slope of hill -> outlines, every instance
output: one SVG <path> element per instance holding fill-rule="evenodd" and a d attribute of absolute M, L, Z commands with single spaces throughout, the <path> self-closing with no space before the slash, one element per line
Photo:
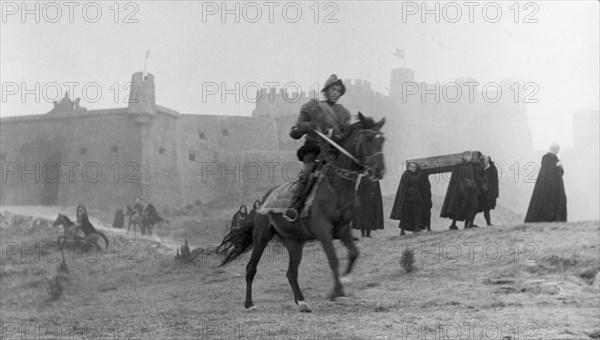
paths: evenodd
<path fill-rule="evenodd" d="M 174 261 L 175 248 L 186 232 L 192 248 L 207 247 L 217 242 L 230 215 L 227 211 L 211 211 L 204 217 L 190 215 L 171 219 L 169 235 L 134 237 L 121 230 L 103 228 L 111 242 L 107 251 L 71 248 L 66 253 L 67 273 L 59 274 L 60 257 L 52 243 L 60 233 L 47 219 L 57 214 L 43 208 L 2 208 L 0 231 L 3 242 L 0 282 L 1 314 L 4 338 L 11 339 L 34 333 L 48 338 L 153 339 L 377 339 L 554 339 L 591 339 L 600 337 L 597 321 L 600 317 L 600 226 L 598 221 L 570 223 L 522 224 L 453 231 L 444 230 L 401 237 L 391 223 L 372 239 L 361 239 L 358 243 L 361 253 L 350 284 L 344 286 L 351 302 L 340 306 L 324 298 L 333 286 L 330 270 L 320 246 L 314 242 L 306 246 L 298 280 L 313 314 L 300 314 L 293 302 L 291 290 L 285 275 L 288 262 L 287 251 L 276 241 L 270 244 L 262 258 L 254 284 L 254 301 L 259 309 L 253 313 L 244 310 L 246 256 L 225 267 L 218 267 L 219 259 L 211 255 L 201 255 L 188 264 Z M 415 250 L 415 271 L 406 274 L 399 263 L 405 249 Z M 340 243 L 335 244 L 341 259 L 347 254 Z M 7 210 L 36 217 L 14 216 Z M 56 286 L 63 286 L 59 294 Z"/>

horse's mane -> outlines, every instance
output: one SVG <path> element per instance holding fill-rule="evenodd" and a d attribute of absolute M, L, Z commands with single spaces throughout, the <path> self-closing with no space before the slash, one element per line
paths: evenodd
<path fill-rule="evenodd" d="M 340 139 L 344 140 L 351 136 L 353 133 L 361 129 L 369 129 L 375 126 L 376 124 L 375 120 L 370 117 L 364 116 L 363 115 L 363 119 L 353 123 L 347 126 L 344 130 L 342 134 L 342 138 Z"/>

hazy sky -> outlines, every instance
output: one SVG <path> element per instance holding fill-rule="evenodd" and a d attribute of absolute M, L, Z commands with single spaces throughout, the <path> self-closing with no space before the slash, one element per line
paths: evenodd
<path fill-rule="evenodd" d="M 239 3 L 239 24 L 234 13 L 222 18 L 220 2 L 149 1 L 119 3 L 118 12 L 113 2 L 76 2 L 71 19 L 68 5 L 57 2 L 62 13 L 58 16 L 56 7 L 38 3 L 40 23 L 36 23 L 36 3 L 25 3 L 32 12 L 22 17 L 21 2 L 2 2 L 1 53 L 2 117 L 44 113 L 50 110 L 58 88 L 64 93 L 71 81 L 77 83 L 71 97 L 82 97 L 81 105 L 89 109 L 123 107 L 131 74 L 144 68 L 145 50 L 152 49 L 147 68 L 156 77 L 156 103 L 185 113 L 250 115 L 253 108 L 254 85 L 267 82 L 296 83 L 305 91 L 323 83 L 329 74 L 335 73 L 344 78 L 369 80 L 376 91 L 387 93 L 391 68 L 404 65 L 413 69 L 417 81 L 448 83 L 458 78 L 471 77 L 484 84 L 509 78 L 519 79 L 519 84 L 534 83 L 536 87 L 521 88 L 519 101 L 529 94 L 540 102 L 528 104 L 529 121 L 532 127 L 534 147 L 545 148 L 552 140 L 567 146 L 572 143 L 571 114 L 578 110 L 599 108 L 599 5 L 597 1 L 580 1 L 506 2 L 474 2 L 472 16 L 466 3 L 427 2 L 430 13 L 422 19 L 421 2 L 301 2 Z M 236 103 L 234 95 L 227 95 L 223 104 L 220 91 L 210 96 L 211 83 L 223 84 L 233 90 L 237 82 L 249 92 Z M 397 47 L 407 53 L 404 61 L 391 55 Z M 22 98 L 25 88 L 34 93 L 39 82 L 39 99 L 32 94 Z M 435 17 L 435 4 L 439 7 L 439 24 Z M 232 2 L 226 6 L 233 10 L 237 4 Z M 88 82 L 87 94 L 81 91 Z M 496 14 L 498 3 L 502 13 Z"/>

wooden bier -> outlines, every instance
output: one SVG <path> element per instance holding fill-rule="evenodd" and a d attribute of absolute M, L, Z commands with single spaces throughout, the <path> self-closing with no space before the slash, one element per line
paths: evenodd
<path fill-rule="evenodd" d="M 462 156 L 463 152 L 460 153 L 452 154 L 436 156 L 431 157 L 408 160 L 406 161 L 407 167 L 409 163 L 416 163 L 421 168 L 424 173 L 429 175 L 433 174 L 437 174 L 447 172 L 451 172 L 455 165 L 462 163 L 463 159 Z"/>

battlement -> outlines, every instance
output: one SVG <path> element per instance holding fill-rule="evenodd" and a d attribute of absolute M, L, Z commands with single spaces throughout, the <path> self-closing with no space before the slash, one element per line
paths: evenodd
<path fill-rule="evenodd" d="M 315 88 L 311 88 L 309 92 L 301 91 L 300 93 L 292 91 L 286 91 L 282 88 L 272 88 L 261 88 L 257 93 L 257 97 L 256 107 L 253 113 L 253 117 L 265 117 L 278 118 L 290 115 L 297 115 L 301 106 L 313 98 L 319 100 L 322 96 Z M 361 102 L 368 102 L 374 105 L 379 105 L 376 103 L 385 99 L 387 95 L 373 90 L 370 82 L 362 79 L 344 79 L 343 81 L 346 88 L 346 94 L 340 98 L 340 102 L 344 104 L 355 102 L 355 98 L 359 98 Z M 319 83 L 319 92 L 322 87 Z"/>

